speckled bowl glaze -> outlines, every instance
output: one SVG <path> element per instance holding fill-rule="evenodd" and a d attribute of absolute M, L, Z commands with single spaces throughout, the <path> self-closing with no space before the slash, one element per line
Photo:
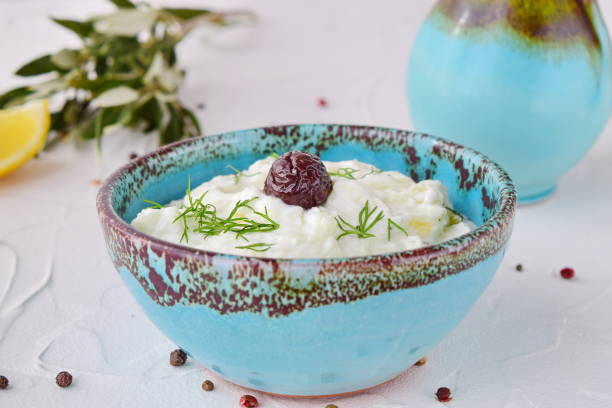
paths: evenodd
<path fill-rule="evenodd" d="M 490 282 L 502 258 L 511 233 L 515 204 L 515 190 L 505 171 L 479 153 L 439 138 L 400 130 L 346 125 L 293 125 L 238 131 L 175 143 L 133 161 L 113 174 L 102 187 L 96 203 L 110 256 L 125 283 L 152 321 L 192 358 L 236 384 L 269 393 L 307 397 L 341 394 L 365 389 L 392 379 L 423 356 L 459 323 Z M 197 250 L 163 241 L 138 232 L 128 224 L 146 204 L 141 197 L 163 203 L 183 196 L 189 175 L 194 186 L 216 175 L 228 173 L 227 164 L 243 169 L 262 157 L 295 149 L 316 153 L 326 160 L 358 159 L 386 170 L 399 170 L 418 180 L 431 177 L 445 183 L 454 206 L 478 225 L 473 232 L 441 244 L 410 251 L 375 256 L 334 259 L 271 259 L 234 256 Z"/>

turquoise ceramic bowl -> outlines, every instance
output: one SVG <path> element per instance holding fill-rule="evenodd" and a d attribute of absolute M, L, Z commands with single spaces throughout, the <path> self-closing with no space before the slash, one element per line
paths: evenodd
<path fill-rule="evenodd" d="M 136 160 L 114 173 L 100 190 L 97 205 L 109 253 L 122 279 L 151 320 L 172 340 L 198 362 L 236 384 L 265 392 L 293 396 L 320 396 L 346 393 L 368 388 L 392 379 L 423 356 L 459 323 L 490 282 L 501 260 L 510 235 L 515 206 L 515 190 L 506 173 L 479 153 L 441 139 L 400 130 L 342 125 L 298 125 L 245 130 L 174 143 Z M 479 226 L 471 233 L 438 245 L 400 253 L 340 259 L 270 259 L 234 256 L 197 250 L 159 240 L 136 231 L 128 224 L 145 205 L 143 197 L 163 203 L 183 196 L 188 175 L 194 185 L 227 171 L 228 163 L 240 169 L 275 152 L 283 152 L 295 149 L 316 153 L 326 160 L 360 159 L 384 170 L 398 170 L 418 179 L 435 178 L 447 185 L 452 203 Z"/>
<path fill-rule="evenodd" d="M 407 70 L 407 92 L 413 123 L 418 131 L 434 134 L 476 149 L 497 162 L 506 169 L 516 184 L 520 203 L 535 202 L 548 196 L 554 191 L 559 178 L 578 162 L 592 146 L 608 121 L 612 107 L 612 54 L 607 28 L 595 1 L 525 0 L 440 0 L 420 29 L 414 43 Z"/>

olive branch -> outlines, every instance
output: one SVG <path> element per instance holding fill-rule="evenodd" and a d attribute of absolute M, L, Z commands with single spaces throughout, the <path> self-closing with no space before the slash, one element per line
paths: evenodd
<path fill-rule="evenodd" d="M 205 9 L 181 8 L 154 8 L 143 1 L 137 4 L 129 0 L 109 0 L 118 8 L 110 14 L 94 16 L 84 21 L 54 18 L 54 22 L 77 35 L 82 41 L 81 48 L 67 48 L 34 59 L 17 70 L 16 75 L 26 77 L 45 75 L 45 79 L 37 83 L 12 89 L 0 95 L 0 109 L 15 106 L 34 100 L 49 98 L 57 108 L 52 112 L 50 136 L 47 140 L 46 149 L 65 138 L 96 140 L 99 148 L 103 135 L 119 127 L 125 127 L 147 132 L 157 131 L 159 145 L 201 134 L 201 128 L 196 114 L 181 103 L 177 93 L 186 73 L 178 65 L 176 47 L 197 25 L 227 26 L 253 15 L 247 12 L 215 12 Z"/>

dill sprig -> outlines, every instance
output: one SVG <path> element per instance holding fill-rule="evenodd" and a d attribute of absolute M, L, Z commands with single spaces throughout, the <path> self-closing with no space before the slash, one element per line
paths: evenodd
<path fill-rule="evenodd" d="M 402 232 L 407 236 L 409 236 L 409 233 L 402 227 L 390 218 L 388 218 L 387 227 L 387 234 L 389 242 L 391 239 L 391 232 L 393 226 Z"/>
<path fill-rule="evenodd" d="M 369 208 L 369 201 L 366 202 L 360 211 L 358 217 L 358 225 L 352 225 L 339 215 L 335 217 L 338 227 L 341 229 L 342 233 L 335 238 L 339 240 L 345 236 L 353 234 L 357 236 L 357 238 L 362 239 L 375 237 L 375 235 L 369 232 L 374 226 L 384 218 L 383 212 L 381 209 L 378 213 L 370 222 L 370 220 L 378 208 L 377 206 L 372 209 Z"/>
<path fill-rule="evenodd" d="M 237 201 L 227 218 L 219 217 L 216 213 L 216 211 L 209 214 L 204 214 L 202 218 L 198 220 L 199 226 L 192 230 L 202 234 L 206 237 L 230 232 L 235 233 L 236 237 L 249 241 L 244 235 L 257 232 L 269 232 L 279 229 L 279 224 L 272 220 L 269 216 L 266 208 L 263 213 L 255 210 L 249 204 L 259 197 L 255 197 L 248 200 Z M 267 222 L 262 222 L 258 220 L 244 216 L 238 216 L 237 213 L 241 208 L 246 208 Z"/>
<path fill-rule="evenodd" d="M 344 167 L 342 168 L 338 168 L 336 171 L 327 173 L 331 176 L 341 177 L 347 179 L 354 180 L 357 178 L 353 175 L 359 171 L 358 169 L 348 167 Z"/>
<path fill-rule="evenodd" d="M 225 166 L 235 172 L 234 177 L 235 184 L 239 183 L 241 177 L 252 177 L 258 174 L 259 174 L 259 172 L 248 174 L 243 171 L 239 170 L 233 166 L 231 165 L 229 165 Z"/>
<path fill-rule="evenodd" d="M 270 249 L 274 244 L 264 243 L 254 243 L 256 244 L 252 244 L 243 246 L 237 246 L 234 248 L 241 249 L 246 249 L 258 252 L 264 252 Z"/>
<path fill-rule="evenodd" d="M 373 166 L 370 170 L 370 172 L 366 174 L 361 178 L 363 178 L 372 174 L 378 174 L 383 173 L 383 170 L 378 169 L 374 167 Z"/>
<path fill-rule="evenodd" d="M 196 206 L 191 195 L 191 185 L 190 176 L 188 176 L 188 180 L 186 190 L 186 196 L 189 201 L 190 205 L 186 206 L 182 205 L 181 208 L 185 210 L 177 216 L 173 221 L 174 223 L 181 219 L 183 223 L 183 232 L 180 241 L 188 242 L 188 228 L 187 219 L 189 214 L 195 210 Z M 200 198 L 197 202 L 201 203 L 202 199 L 206 195 L 206 191 Z"/>
<path fill-rule="evenodd" d="M 183 230 L 180 241 L 188 242 L 190 228 L 190 224 L 196 224 L 190 231 L 202 234 L 205 238 L 226 233 L 234 233 L 237 239 L 242 239 L 248 242 L 248 238 L 245 235 L 257 232 L 270 232 L 279 229 L 280 225 L 270 217 L 267 208 L 264 207 L 264 212 L 255 210 L 251 205 L 258 197 L 237 201 L 227 217 L 222 217 L 218 215 L 217 208 L 212 204 L 203 202 L 208 192 L 203 193 L 196 199 L 192 198 L 190 177 L 188 180 L 186 191 L 186 197 L 189 203 L 180 207 L 181 213 L 172 221 L 175 222 L 181 221 L 183 225 Z M 257 217 L 249 216 L 240 214 L 241 210 L 246 210 Z M 256 246 L 261 251 L 267 250 L 260 246 Z"/>
<path fill-rule="evenodd" d="M 338 168 L 336 171 L 328 172 L 329 175 L 332 176 L 340 177 L 351 180 L 355 180 L 358 178 L 354 176 L 361 170 L 357 169 L 348 167 L 344 167 L 342 168 Z M 372 174 L 379 174 L 383 172 L 383 171 L 374 167 L 371 167 L 370 171 L 359 178 L 362 179 Z"/>
<path fill-rule="evenodd" d="M 165 207 L 161 204 L 157 202 L 144 199 L 142 199 L 142 201 L 152 205 L 146 208 L 161 209 Z"/>

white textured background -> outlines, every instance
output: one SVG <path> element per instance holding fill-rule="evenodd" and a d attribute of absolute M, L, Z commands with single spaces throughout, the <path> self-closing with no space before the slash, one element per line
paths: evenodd
<path fill-rule="evenodd" d="M 97 188 L 89 181 L 103 177 L 128 159 L 129 152 L 144 152 L 154 147 L 153 138 L 117 134 L 105 141 L 103 159 L 97 162 L 91 146 L 62 146 L 0 181 L 0 372 L 11 379 L 11 388 L 0 392 L 0 407 L 235 407 L 243 391 L 190 364 L 178 369 L 167 365 L 168 352 L 175 347 L 148 321 L 122 285 L 105 252 L 93 202 Z M 506 259 L 489 289 L 461 325 L 434 350 L 426 367 L 413 368 L 392 383 L 359 396 L 331 401 L 294 401 L 257 395 L 263 408 L 323 407 L 332 402 L 343 408 L 441 407 L 432 394 L 441 385 L 453 389 L 454 400 L 447 405 L 456 408 L 612 408 L 612 182 L 612 130 L 610 126 L 586 159 L 564 178 L 554 199 L 540 205 L 519 209 L 514 235 Z M 180 56 L 189 73 L 183 94 L 186 104 L 206 103 L 206 109 L 198 112 L 207 133 L 289 122 L 333 121 L 410 128 L 404 94 L 404 67 L 414 33 L 433 1 L 331 1 L 318 0 L 200 1 L 176 0 L 164 4 L 253 8 L 259 16 L 258 26 L 230 29 L 211 36 L 197 31 L 181 48 Z M 62 45 L 77 44 L 72 35 L 49 22 L 47 16 L 73 17 L 110 9 L 103 0 L 0 0 L 0 90 L 19 83 L 10 73 L 24 61 Z M 70 389 L 58 389 L 53 382 L 56 372 L 66 369 L 73 373 L 76 381 Z M 564 282 L 556 271 L 567 265 L 575 267 L 577 279 Z M 203 393 L 199 383 L 210 377 L 218 386 L 213 393 Z M 321 110 L 315 103 L 319 96 L 327 97 L 330 107 Z M 612 4 L 605 0 L 600 4 L 612 22 Z M 518 261 L 526 265 L 522 274 L 512 269 Z"/>

